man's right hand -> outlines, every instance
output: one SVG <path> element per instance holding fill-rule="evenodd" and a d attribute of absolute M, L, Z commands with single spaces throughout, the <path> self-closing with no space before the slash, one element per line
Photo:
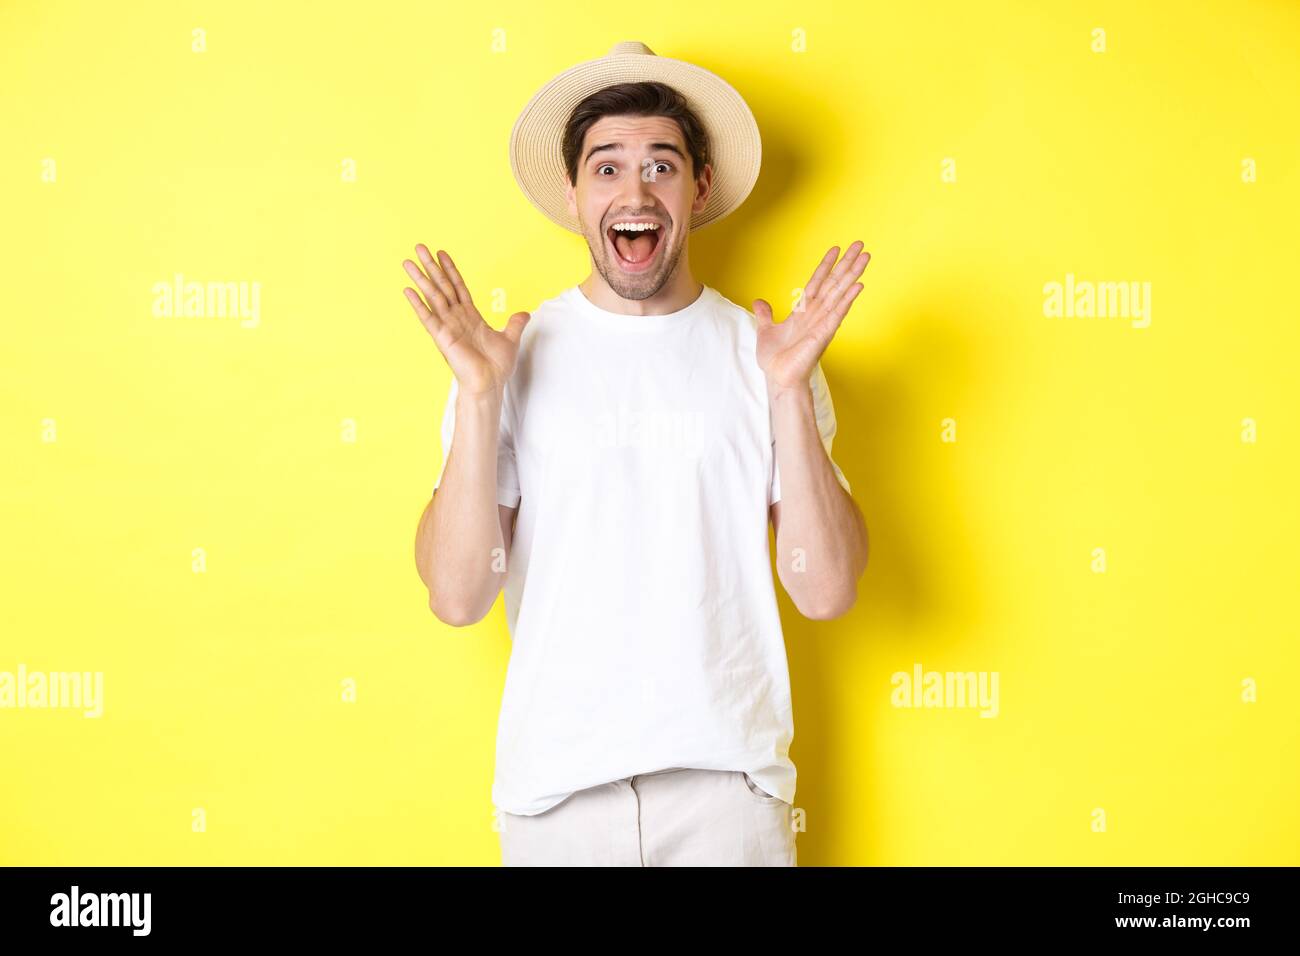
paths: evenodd
<path fill-rule="evenodd" d="M 478 311 L 451 257 L 444 250 L 439 250 L 437 263 L 426 246 L 419 243 L 416 250 L 424 269 L 407 259 L 402 266 L 417 284 L 423 297 L 409 286 L 403 290 L 421 322 L 434 340 L 457 380 L 459 392 L 468 396 L 502 391 L 514 369 L 521 334 L 530 317 L 529 312 L 517 312 L 510 317 L 504 330 L 498 332 L 489 326 Z"/>

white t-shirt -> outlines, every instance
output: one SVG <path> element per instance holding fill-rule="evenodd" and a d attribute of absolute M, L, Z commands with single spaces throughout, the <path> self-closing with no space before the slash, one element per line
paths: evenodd
<path fill-rule="evenodd" d="M 768 549 L 769 505 L 781 497 L 766 382 L 755 360 L 756 318 L 706 285 L 694 303 L 668 315 L 632 316 L 601 310 L 575 285 L 536 308 L 523 334 L 515 371 L 504 389 L 498 451 L 497 503 L 519 507 L 503 593 L 512 643 L 498 728 L 493 804 L 510 813 L 533 815 L 553 807 L 577 790 L 660 769 L 687 768 L 746 771 L 762 789 L 792 804 L 797 772 L 787 752 L 794 734 L 789 674 Z M 836 425 L 827 382 L 819 364 L 810 380 L 819 432 L 829 456 Z M 456 382 L 453 377 L 442 425 L 444 465 L 454 437 Z M 850 486 L 837 465 L 833 469 L 845 490 Z"/>

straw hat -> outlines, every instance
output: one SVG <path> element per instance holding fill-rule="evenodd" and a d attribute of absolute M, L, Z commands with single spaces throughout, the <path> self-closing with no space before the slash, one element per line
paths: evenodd
<path fill-rule="evenodd" d="M 657 56 L 643 42 L 617 42 L 606 56 L 574 66 L 552 79 L 535 94 L 516 119 L 510 138 L 510 160 L 515 179 L 529 200 L 551 220 L 570 231 L 581 233 L 579 219 L 569 214 L 565 197 L 566 171 L 562 155 L 563 129 L 574 107 L 591 94 L 607 86 L 625 82 L 658 81 L 673 87 L 684 96 L 708 132 L 714 173 L 711 193 L 704 208 L 691 216 L 691 231 L 726 216 L 745 200 L 757 179 L 761 160 L 761 137 L 754 117 L 741 95 L 717 75 L 684 61 Z"/>

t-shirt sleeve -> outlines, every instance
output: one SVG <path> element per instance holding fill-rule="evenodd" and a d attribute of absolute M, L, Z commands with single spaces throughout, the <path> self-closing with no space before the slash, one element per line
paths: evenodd
<path fill-rule="evenodd" d="M 497 503 L 509 507 L 518 507 L 521 498 L 516 462 L 513 420 L 513 406 L 509 382 L 504 391 L 498 441 L 497 464 Z M 433 487 L 435 491 L 440 484 L 453 443 L 455 426 L 455 409 L 458 383 L 453 375 L 441 425 L 442 461 Z"/>
<path fill-rule="evenodd" d="M 815 367 L 810 379 L 817 428 L 836 478 L 847 493 L 851 491 L 850 484 L 831 454 L 833 439 L 836 433 L 837 425 L 834 409 L 826 376 L 819 362 Z M 774 441 L 772 459 L 772 472 L 770 486 L 769 505 L 779 501 L 781 497 L 779 469 L 777 462 Z"/>

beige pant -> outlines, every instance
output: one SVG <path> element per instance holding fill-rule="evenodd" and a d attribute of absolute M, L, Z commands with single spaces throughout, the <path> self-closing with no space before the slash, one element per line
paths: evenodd
<path fill-rule="evenodd" d="M 796 866 L 796 839 L 791 805 L 759 789 L 748 775 L 740 771 L 672 768 L 626 778 L 578 791 L 553 808 L 533 816 L 500 813 L 502 860 L 504 866 Z"/>

